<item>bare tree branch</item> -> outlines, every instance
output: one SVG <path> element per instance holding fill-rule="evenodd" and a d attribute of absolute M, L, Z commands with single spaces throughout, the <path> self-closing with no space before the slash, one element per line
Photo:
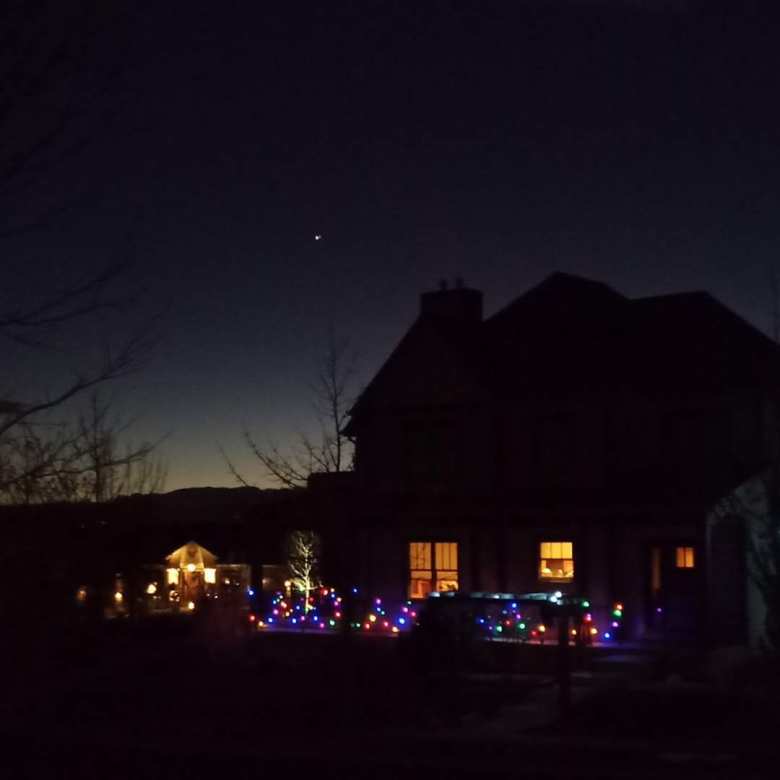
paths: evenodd
<path fill-rule="evenodd" d="M 259 461 L 265 476 L 284 488 L 304 487 L 313 473 L 331 473 L 347 471 L 352 468 L 352 444 L 344 433 L 348 419 L 349 410 L 354 399 L 351 388 L 354 381 L 356 361 L 346 340 L 338 341 L 331 328 L 325 354 L 315 373 L 315 380 L 309 387 L 312 397 L 312 406 L 319 429 L 319 438 L 316 442 L 310 435 L 299 433 L 293 446 L 283 450 L 278 444 L 269 441 L 262 446 L 246 428 L 242 433 L 245 442 L 252 455 Z M 229 472 L 241 486 L 254 486 L 239 471 L 232 460 L 221 450 Z"/>

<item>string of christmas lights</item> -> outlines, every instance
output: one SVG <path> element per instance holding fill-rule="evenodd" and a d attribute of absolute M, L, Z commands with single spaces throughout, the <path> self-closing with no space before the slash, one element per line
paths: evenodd
<path fill-rule="evenodd" d="M 262 630 L 278 628 L 320 632 L 334 632 L 343 630 L 346 611 L 344 597 L 333 588 L 323 587 L 312 591 L 307 599 L 301 594 L 288 595 L 280 590 L 272 595 L 267 613 L 261 620 L 252 612 L 249 619 Z M 485 640 L 509 640 L 544 644 L 554 626 L 554 616 L 540 619 L 539 615 L 525 609 L 515 600 L 478 601 L 480 609 L 474 616 L 476 637 Z M 357 588 L 352 588 L 351 599 L 353 603 L 350 630 L 375 635 L 398 635 L 409 631 L 417 623 L 417 607 L 411 600 L 392 605 L 378 596 L 367 600 L 361 599 Z M 623 635 L 623 602 L 615 602 L 611 611 L 609 628 L 601 633 L 594 623 L 589 600 L 579 599 L 573 617 L 574 625 L 570 630 L 570 641 L 576 644 L 591 644 L 595 641 L 619 640 Z M 560 606 L 561 594 L 550 594 L 550 604 Z"/>

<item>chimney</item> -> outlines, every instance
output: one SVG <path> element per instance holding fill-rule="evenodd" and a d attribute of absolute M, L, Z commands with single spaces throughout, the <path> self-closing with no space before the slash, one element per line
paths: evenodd
<path fill-rule="evenodd" d="M 421 295 L 420 312 L 421 316 L 477 324 L 482 321 L 482 305 L 483 296 L 481 292 L 464 286 L 462 279 L 458 278 L 455 282 L 455 288 L 448 288 L 446 281 L 440 282 L 439 289 L 434 291 L 426 292 Z"/>

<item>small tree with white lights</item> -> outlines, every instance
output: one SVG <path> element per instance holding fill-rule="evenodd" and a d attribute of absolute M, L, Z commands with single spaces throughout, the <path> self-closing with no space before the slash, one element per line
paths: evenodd
<path fill-rule="evenodd" d="M 303 594 L 304 600 L 304 613 L 309 611 L 309 599 L 311 591 L 319 585 L 319 579 L 320 537 L 312 530 L 294 530 L 287 535 L 286 546 L 287 566 L 292 588 Z"/>

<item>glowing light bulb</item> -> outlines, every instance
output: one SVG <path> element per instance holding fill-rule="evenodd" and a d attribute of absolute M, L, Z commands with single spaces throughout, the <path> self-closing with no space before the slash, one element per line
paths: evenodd
<path fill-rule="evenodd" d="M 146 593 L 149 595 L 154 595 L 157 591 L 157 585 L 154 583 L 149 583 L 146 589 Z"/>
<path fill-rule="evenodd" d="M 189 563 L 186 568 L 189 573 L 193 573 L 196 569 L 196 565 L 193 563 Z"/>
<path fill-rule="evenodd" d="M 193 601 L 189 601 L 187 606 L 188 610 L 193 611 L 195 608 L 195 604 Z"/>

